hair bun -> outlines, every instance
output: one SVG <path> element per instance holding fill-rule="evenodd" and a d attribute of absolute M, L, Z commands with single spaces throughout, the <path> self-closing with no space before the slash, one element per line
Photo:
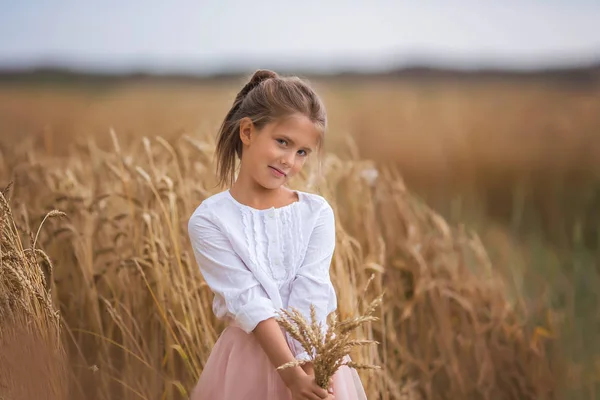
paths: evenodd
<path fill-rule="evenodd" d="M 274 78 L 278 78 L 278 74 L 273 71 L 264 69 L 260 69 L 255 71 L 255 72 L 250 79 L 250 81 L 244 86 L 240 92 L 240 96 L 243 97 L 247 95 L 250 91 L 256 87 L 262 82 L 268 79 Z"/>

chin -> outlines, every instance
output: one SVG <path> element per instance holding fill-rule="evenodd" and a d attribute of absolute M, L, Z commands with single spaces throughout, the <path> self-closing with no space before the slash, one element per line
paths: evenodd
<path fill-rule="evenodd" d="M 279 183 L 277 182 L 259 183 L 260 185 L 266 189 L 272 190 L 277 189 L 284 185 L 285 182 L 283 180 Z"/>
<path fill-rule="evenodd" d="M 260 179 L 262 180 L 257 179 L 256 182 L 261 186 L 266 189 L 272 190 L 277 189 L 284 185 L 286 183 L 286 179 L 274 179 L 270 178 L 272 179 Z"/>

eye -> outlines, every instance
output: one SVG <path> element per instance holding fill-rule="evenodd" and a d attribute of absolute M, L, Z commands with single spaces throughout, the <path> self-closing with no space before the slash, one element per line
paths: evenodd
<path fill-rule="evenodd" d="M 278 139 L 280 138 L 276 139 L 275 139 L 278 143 L 285 146 L 286 144 L 287 146 L 287 141 L 283 139 Z"/>
<path fill-rule="evenodd" d="M 299 150 L 298 153 L 300 156 L 304 157 L 308 155 L 306 151 L 304 150 Z"/>

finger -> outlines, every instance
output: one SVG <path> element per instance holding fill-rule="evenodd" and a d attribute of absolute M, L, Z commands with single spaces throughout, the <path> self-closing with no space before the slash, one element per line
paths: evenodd
<path fill-rule="evenodd" d="M 308 393 L 306 397 L 307 400 L 319 400 L 326 399 L 326 397 L 322 397 L 315 393 Z"/>
<path fill-rule="evenodd" d="M 329 395 L 329 394 L 327 391 L 327 390 L 320 388 L 317 385 L 313 391 L 314 394 L 318 396 L 319 399 L 327 399 Z"/>

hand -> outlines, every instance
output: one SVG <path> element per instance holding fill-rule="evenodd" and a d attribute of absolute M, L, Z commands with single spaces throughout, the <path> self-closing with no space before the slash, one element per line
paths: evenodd
<path fill-rule="evenodd" d="M 335 400 L 335 397 L 333 393 L 333 390 L 330 385 L 330 388 L 328 390 L 328 397 L 325 399 L 330 400 Z"/>
<path fill-rule="evenodd" d="M 315 376 L 314 365 L 312 362 L 307 362 L 301 366 L 304 371 L 307 375 Z M 333 379 L 331 378 L 330 377 L 328 388 L 328 392 L 332 394 L 333 395 L 333 389 L 332 387 L 333 383 Z M 331 397 L 333 400 L 333 396 Z"/>
<path fill-rule="evenodd" d="M 315 376 L 314 365 L 312 362 L 307 362 L 301 366 L 305 373 L 309 375 Z"/>
<path fill-rule="evenodd" d="M 332 384 L 333 386 L 333 381 L 330 377 L 327 393 L 328 391 L 328 395 L 327 400 L 335 400 L 334 394 L 333 393 L 333 389 Z"/>
<path fill-rule="evenodd" d="M 320 400 L 324 399 L 329 400 L 334 400 L 334 396 L 317 385 L 314 376 L 303 373 L 298 375 L 288 387 L 291 392 L 293 400 Z"/>

